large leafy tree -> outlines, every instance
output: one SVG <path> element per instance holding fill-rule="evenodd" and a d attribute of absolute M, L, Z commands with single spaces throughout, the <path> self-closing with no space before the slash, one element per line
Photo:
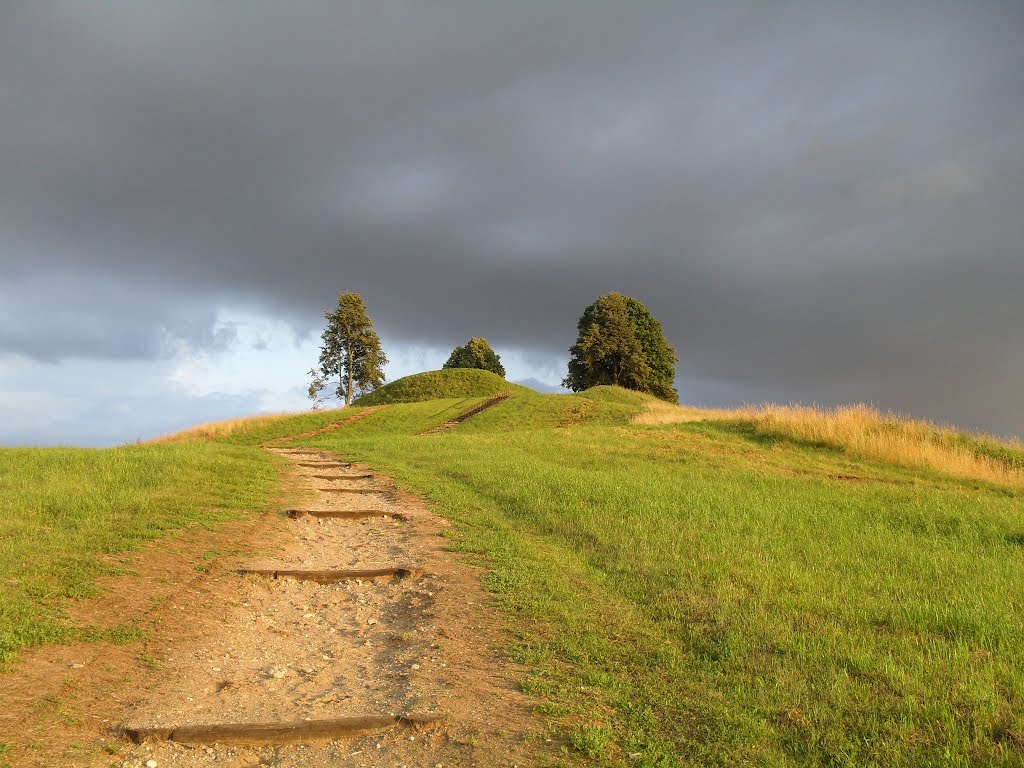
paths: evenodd
<path fill-rule="evenodd" d="M 465 346 L 457 346 L 442 367 L 446 369 L 457 368 L 469 368 L 486 370 L 503 377 L 505 376 L 505 370 L 500 361 L 500 357 L 493 350 L 485 338 L 471 337 Z"/>
<path fill-rule="evenodd" d="M 630 321 L 640 343 L 643 356 L 650 370 L 649 377 L 634 387 L 627 383 L 625 387 L 645 391 L 661 399 L 678 403 L 678 393 L 674 386 L 674 382 L 676 374 L 675 365 L 679 360 L 675 350 L 666 340 L 659 322 L 639 300 L 626 296 L 626 300 Z"/>
<path fill-rule="evenodd" d="M 309 387 L 309 396 L 316 404 L 321 401 L 321 393 L 336 377 L 337 383 L 334 394 L 348 406 L 351 402 L 354 394 L 361 394 L 373 390 L 384 382 L 383 366 L 388 362 L 367 312 L 362 297 L 356 293 L 339 293 L 337 309 L 324 313 L 327 325 L 321 336 L 322 342 L 319 360 L 319 366 L 310 370 L 312 381 Z"/>
<path fill-rule="evenodd" d="M 585 309 L 578 323 L 578 339 L 570 349 L 569 373 L 562 383 L 574 391 L 581 391 L 593 386 L 609 384 L 649 393 L 672 402 L 678 402 L 678 394 L 674 387 L 676 352 L 665 340 L 660 324 L 640 301 L 617 293 L 609 293 L 600 297 Z"/>

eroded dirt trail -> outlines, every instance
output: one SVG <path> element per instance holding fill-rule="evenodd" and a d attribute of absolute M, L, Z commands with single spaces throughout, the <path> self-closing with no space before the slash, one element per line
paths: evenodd
<path fill-rule="evenodd" d="M 115 756 L 99 756 L 63 764 L 141 766 L 152 760 L 159 766 L 293 767 L 330 766 L 527 766 L 553 747 L 536 735 L 541 726 L 515 685 L 516 674 L 492 649 L 503 641 L 498 618 L 479 586 L 479 573 L 444 550 L 444 523 L 418 500 L 397 492 L 387 479 L 321 453 L 269 447 L 288 458 L 297 482 L 317 491 L 307 510 L 294 510 L 290 518 L 277 515 L 255 535 L 245 554 L 227 559 L 205 581 L 193 583 L 168 606 L 156 624 L 173 626 L 165 642 L 153 643 L 154 665 L 160 668 L 143 689 L 122 691 L 115 718 L 106 718 L 100 737 L 107 743 L 133 735 L 147 738 L 141 744 L 121 746 Z M 298 729 L 358 717 L 371 718 L 363 736 L 273 734 L 265 739 L 243 732 L 206 744 L 210 737 L 186 729 L 212 725 L 296 725 Z M 396 568 L 399 572 L 375 578 L 348 578 L 325 584 L 271 574 L 281 570 L 331 572 L 340 570 Z"/>
<path fill-rule="evenodd" d="M 277 549 L 239 560 L 239 570 L 332 572 L 338 570 L 399 569 L 399 574 L 373 578 L 349 578 L 333 583 L 238 573 L 237 597 L 227 603 L 221 625 L 207 637 L 176 651 L 166 661 L 169 674 L 138 705 L 125 724 L 131 729 L 169 729 L 186 725 L 295 723 L 389 717 L 393 719 L 370 736 L 316 741 L 296 736 L 303 744 L 183 744 L 173 741 L 143 743 L 125 763 L 155 760 L 160 766 L 222 765 L 226 766 L 413 765 L 525 765 L 531 762 L 520 743 L 536 725 L 489 647 L 498 637 L 474 574 L 456 565 L 443 549 L 442 523 L 415 499 L 399 497 L 387 481 L 362 468 L 341 465 L 329 455 L 282 450 L 305 481 L 319 490 L 310 511 L 372 511 L 377 514 L 360 519 L 321 517 L 296 511 Z M 409 723 L 404 717 L 437 723 Z M 243 733 L 239 741 L 254 741 Z"/>

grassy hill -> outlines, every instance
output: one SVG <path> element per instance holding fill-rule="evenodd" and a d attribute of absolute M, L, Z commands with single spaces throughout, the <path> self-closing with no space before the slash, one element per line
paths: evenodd
<path fill-rule="evenodd" d="M 443 369 L 407 376 L 385 385 L 355 400 L 353 405 L 362 406 L 417 402 L 436 399 L 494 396 L 500 394 L 523 394 L 533 390 L 510 382 L 492 372 L 476 369 Z"/>
<path fill-rule="evenodd" d="M 461 389 L 477 372 L 444 371 L 393 382 L 386 406 L 347 426 L 292 442 L 371 464 L 427 498 L 436 511 L 457 523 L 450 548 L 485 568 L 485 584 L 505 614 L 512 634 L 504 652 L 527 670 L 520 683 L 546 718 L 549 737 L 566 739 L 568 763 L 641 766 L 748 765 L 1020 766 L 1024 760 L 1024 455 L 1021 446 L 888 417 L 863 408 L 824 410 L 773 408 L 713 412 L 675 407 L 612 387 L 575 395 L 540 395 L 527 389 L 444 434 L 419 434 L 469 409 L 508 383 L 480 378 L 482 389 Z M 36 570 L 0 595 L 0 639 L 8 650 L 53 638 L 18 628 L 43 614 L 55 637 L 78 630 L 61 625 L 59 596 L 87 591 L 95 551 L 114 551 L 175 526 L 202 522 L 263 511 L 271 495 L 274 458 L 255 448 L 264 440 L 314 429 L 355 413 L 346 409 L 207 426 L 168 442 L 103 452 L 0 450 L 0 491 L 8 502 L 0 522 L 0 563 L 7 574 Z M 65 584 L 66 563 L 84 563 Z M 57 475 L 48 486 L 36 487 L 34 478 Z M 82 523 L 97 534 L 79 540 Z"/>

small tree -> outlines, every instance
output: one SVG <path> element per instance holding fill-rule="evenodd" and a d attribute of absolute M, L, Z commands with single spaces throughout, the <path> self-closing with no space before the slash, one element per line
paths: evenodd
<path fill-rule="evenodd" d="M 678 402 L 678 394 L 673 386 L 677 356 L 664 338 L 660 325 L 640 301 L 617 293 L 610 293 L 602 296 L 585 309 L 578 323 L 578 339 L 570 349 L 571 356 L 563 385 L 577 392 L 593 386 L 609 384 L 649 393 L 672 402 Z"/>
<path fill-rule="evenodd" d="M 443 366 L 444 369 L 461 368 L 469 368 L 486 370 L 503 377 L 505 376 L 505 370 L 498 357 L 485 338 L 471 337 L 465 346 L 457 346 Z"/>
<path fill-rule="evenodd" d="M 335 376 L 339 380 L 334 393 L 346 406 L 350 405 L 354 394 L 361 394 L 372 390 L 382 384 L 385 378 L 382 368 L 388 362 L 367 313 L 362 297 L 358 293 L 339 293 L 337 309 L 324 313 L 327 325 L 321 336 L 322 342 L 318 368 L 314 368 L 309 371 L 312 378 L 308 393 L 311 400 L 317 403 L 321 402 L 320 393 Z"/>

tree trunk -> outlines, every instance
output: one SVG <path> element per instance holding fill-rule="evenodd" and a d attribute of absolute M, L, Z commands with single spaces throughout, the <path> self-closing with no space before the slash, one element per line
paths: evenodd
<path fill-rule="evenodd" d="M 347 382 L 345 402 L 346 407 L 350 405 L 351 403 L 353 392 L 353 352 L 352 345 L 348 344 L 346 349 L 348 362 L 347 369 L 348 378 Z"/>

